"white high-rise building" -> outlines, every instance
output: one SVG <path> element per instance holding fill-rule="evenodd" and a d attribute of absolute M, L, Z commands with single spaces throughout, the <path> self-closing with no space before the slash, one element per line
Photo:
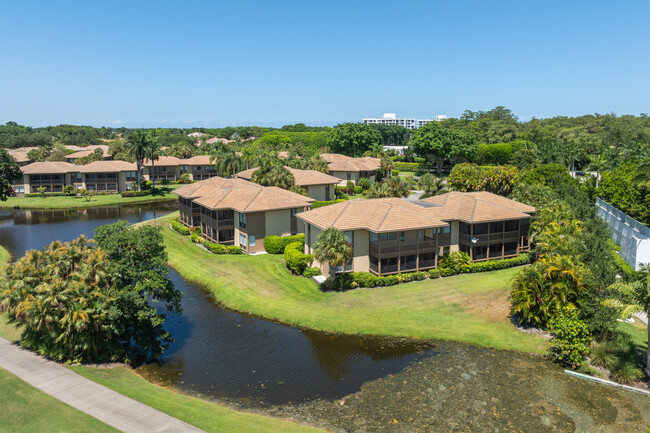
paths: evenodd
<path fill-rule="evenodd" d="M 395 125 L 402 126 L 408 129 L 416 129 L 431 121 L 440 121 L 445 119 L 448 117 L 445 115 L 437 115 L 435 119 L 425 119 L 403 118 L 397 118 L 395 113 L 384 113 L 382 117 L 374 118 L 364 118 L 363 121 L 364 124 L 372 124 Z"/>

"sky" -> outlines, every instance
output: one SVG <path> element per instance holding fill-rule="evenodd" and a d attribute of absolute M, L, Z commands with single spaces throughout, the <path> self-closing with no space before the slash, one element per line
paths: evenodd
<path fill-rule="evenodd" d="M 161 1 L 26 1 L 4 3 L 0 17 L 0 123 L 12 121 L 31 126 L 67 124 L 138 127 L 218 127 L 230 125 L 278 126 L 301 122 L 312 125 L 331 125 L 394 112 L 398 117 L 429 118 L 441 114 L 456 118 L 466 110 L 487 110 L 503 104 L 522 119 L 597 113 L 637 114 L 650 112 L 650 2 L 646 1 L 326 1 Z"/>

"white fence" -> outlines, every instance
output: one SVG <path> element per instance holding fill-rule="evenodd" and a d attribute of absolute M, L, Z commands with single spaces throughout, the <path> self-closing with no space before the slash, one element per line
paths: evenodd
<path fill-rule="evenodd" d="M 639 271 L 641 264 L 650 264 L 650 228 L 617 209 L 604 201 L 600 199 L 596 199 L 596 203 L 600 217 L 608 223 L 611 233 L 611 237 L 614 242 L 621 246 L 620 255 L 630 266 Z"/>

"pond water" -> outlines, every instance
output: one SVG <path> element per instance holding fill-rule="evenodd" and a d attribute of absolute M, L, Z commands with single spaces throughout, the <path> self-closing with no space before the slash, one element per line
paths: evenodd
<path fill-rule="evenodd" d="M 329 335 L 297 329 L 229 311 L 217 306 L 204 291 L 180 278 L 176 272 L 170 269 L 170 276 L 177 288 L 184 292 L 182 303 L 183 315 L 169 314 L 165 327 L 176 340 L 165 353 L 160 362 L 141 367 L 139 371 L 152 380 L 177 387 L 186 392 L 257 406 L 302 402 L 320 398 L 333 399 L 358 391 L 363 383 L 400 371 L 412 361 L 429 356 L 434 352 L 421 343 Z M 122 219 L 134 223 L 165 215 L 176 207 L 167 203 L 129 207 L 93 208 L 85 210 L 53 211 L 17 210 L 0 211 L 0 244 L 9 250 L 15 259 L 30 249 L 40 249 L 55 240 L 68 241 L 82 234 L 91 237 L 95 227 Z"/>

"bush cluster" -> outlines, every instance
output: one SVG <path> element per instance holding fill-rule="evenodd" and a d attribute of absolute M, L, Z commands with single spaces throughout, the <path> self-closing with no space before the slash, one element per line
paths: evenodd
<path fill-rule="evenodd" d="M 429 169 L 429 167 L 427 167 L 422 164 L 415 162 L 395 162 L 394 166 L 395 168 L 396 169 L 392 171 L 398 170 L 412 172 L 416 172 Z"/>
<path fill-rule="evenodd" d="M 304 234 L 297 234 L 299 235 L 285 236 L 266 236 L 264 239 L 264 243 L 265 251 L 270 254 L 280 254 L 284 253 L 286 246 L 290 244 L 295 242 L 299 242 L 304 244 Z"/>
<path fill-rule="evenodd" d="M 305 277 L 310 278 L 316 276 L 321 275 L 321 270 L 317 267 L 308 267 L 308 268 L 304 270 L 302 275 Z"/>
<path fill-rule="evenodd" d="M 299 241 L 298 241 L 287 244 L 284 250 L 284 257 L 286 265 L 291 271 L 293 273 L 297 275 L 304 275 L 305 272 L 309 267 L 313 261 L 313 255 L 309 254 L 304 254 L 304 243 Z"/>
<path fill-rule="evenodd" d="M 71 196 L 76 196 L 79 190 L 75 190 L 73 193 L 57 192 L 45 193 L 45 197 L 50 197 Z M 98 192 L 93 190 L 93 195 L 112 195 L 117 194 L 116 192 L 106 191 L 102 191 Z M 23 197 L 41 197 L 44 196 L 40 193 L 26 193 Z"/>
<path fill-rule="evenodd" d="M 153 191 L 152 189 L 148 189 L 150 190 L 134 191 L 122 191 L 121 194 L 122 197 L 139 197 L 144 196 L 151 195 Z"/>
<path fill-rule="evenodd" d="M 312 205 L 311 209 L 315 209 L 321 207 L 327 206 L 333 204 L 343 202 L 347 200 L 343 199 L 336 199 L 338 200 L 322 201 L 316 201 L 312 203 Z"/>
<path fill-rule="evenodd" d="M 578 318 L 578 310 L 575 309 L 564 312 L 551 321 L 550 328 L 550 332 L 552 336 L 549 350 L 551 359 L 568 368 L 575 369 L 581 365 L 585 357 L 589 352 L 589 345 L 591 342 L 591 337 L 587 324 Z"/>
<path fill-rule="evenodd" d="M 186 226 L 181 223 L 180 222 L 179 218 L 176 218 L 172 220 L 171 225 L 172 229 L 181 234 L 182 235 L 186 236 L 190 235 L 190 229 Z"/>
<path fill-rule="evenodd" d="M 376 276 L 368 272 L 354 272 L 339 274 L 333 283 L 328 280 L 324 284 L 324 288 L 331 290 L 344 290 L 362 287 L 367 288 L 390 286 L 401 283 L 416 281 L 420 281 L 428 278 L 432 279 L 466 273 L 476 273 L 509 268 L 530 263 L 531 259 L 531 254 L 522 254 L 514 258 L 495 260 L 475 263 L 463 264 L 453 268 L 441 266 L 445 262 L 441 260 L 439 267 L 425 272 L 421 271 L 385 276 Z M 447 260 L 448 264 L 452 260 Z"/>

